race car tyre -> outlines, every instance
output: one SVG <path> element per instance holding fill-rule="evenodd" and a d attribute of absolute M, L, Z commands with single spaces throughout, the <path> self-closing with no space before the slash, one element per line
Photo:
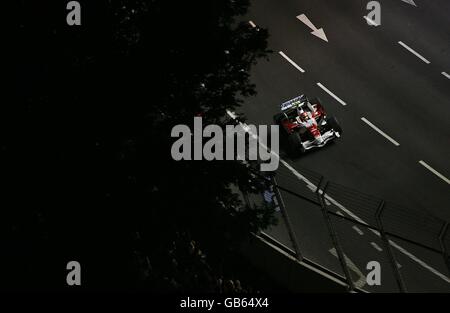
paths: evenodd
<path fill-rule="evenodd" d="M 280 124 L 282 119 L 286 116 L 282 113 L 279 113 L 274 116 L 274 120 L 275 124 Z"/>
<path fill-rule="evenodd" d="M 336 117 L 332 116 L 327 118 L 327 122 L 334 131 L 340 133 L 338 134 L 342 134 L 342 129 Z"/>
<path fill-rule="evenodd" d="M 290 134 L 288 138 L 289 151 L 292 157 L 297 157 L 304 153 L 305 152 L 305 148 L 303 146 L 301 138 L 299 133 L 298 132 L 294 132 Z"/>

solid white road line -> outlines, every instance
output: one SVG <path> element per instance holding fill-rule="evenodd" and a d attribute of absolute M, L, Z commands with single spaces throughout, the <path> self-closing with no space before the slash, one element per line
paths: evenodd
<path fill-rule="evenodd" d="M 383 250 L 382 248 L 378 246 L 378 245 L 374 242 L 369 243 L 377 250 L 380 252 L 384 251 Z"/>
<path fill-rule="evenodd" d="M 250 19 L 249 24 L 254 28 L 256 28 L 256 24 L 252 21 Z"/>
<path fill-rule="evenodd" d="M 379 24 L 378 24 L 368 17 L 367 16 L 363 16 L 363 17 L 367 22 L 369 25 L 374 26 L 379 26 Z"/>
<path fill-rule="evenodd" d="M 408 251 L 391 240 L 388 241 L 390 245 L 395 248 L 415 262 L 427 270 L 440 278 L 446 282 L 450 284 L 450 278 L 443 274 L 426 263 Z M 341 210 L 360 223 L 370 225 L 352 212 L 346 208 L 329 195 L 325 194 L 325 199 L 327 200 Z M 287 169 L 290 170 L 293 175 L 308 185 L 316 186 L 304 176 L 302 175 L 285 161 L 279 157 L 280 156 L 272 151 L 270 153 L 274 154 Z M 372 229 L 368 229 L 373 233 L 379 237 L 382 235 L 377 231 Z M 236 116 L 234 113 L 227 110 L 227 114 L 231 117 Z M 260 145 L 266 149 L 268 148 L 260 142 Z M 246 125 L 244 124 L 240 122 L 241 125 Z"/>
<path fill-rule="evenodd" d="M 416 56 L 420 59 L 427 64 L 430 64 L 431 62 L 421 55 L 405 44 L 401 41 L 398 42 L 398 43 L 410 52 Z"/>
<path fill-rule="evenodd" d="M 230 111 L 227 111 L 227 113 L 232 119 L 236 119 L 237 117 L 235 113 Z"/>
<path fill-rule="evenodd" d="M 437 176 L 443 180 L 448 184 L 450 184 L 450 180 L 443 175 L 441 174 L 426 163 L 422 160 L 418 162 L 430 171 Z"/>
<path fill-rule="evenodd" d="M 448 79 L 450 79 L 450 75 L 445 72 L 440 73 L 443 75 Z"/>
<path fill-rule="evenodd" d="M 363 231 L 358 228 L 357 226 L 353 226 L 352 229 L 355 230 L 358 234 L 362 236 L 363 235 L 364 235 Z"/>
<path fill-rule="evenodd" d="M 295 253 L 295 251 L 279 241 L 274 238 L 268 234 L 263 231 L 262 232 L 263 234 L 269 237 L 280 246 L 281 246 L 286 250 L 291 251 L 294 255 Z"/>
<path fill-rule="evenodd" d="M 392 143 L 397 146 L 401 145 L 391 137 L 389 136 L 365 118 L 363 117 L 360 119 L 363 121 L 372 128 L 387 139 Z"/>
<path fill-rule="evenodd" d="M 316 86 L 318 86 L 331 96 L 340 103 L 344 106 L 346 106 L 346 103 L 338 97 L 322 84 L 320 82 L 316 84 L 318 85 Z"/>
<path fill-rule="evenodd" d="M 302 73 L 305 73 L 305 70 L 304 70 L 297 64 L 291 59 L 282 51 L 279 51 L 279 54 L 285 59 L 298 70 Z"/>

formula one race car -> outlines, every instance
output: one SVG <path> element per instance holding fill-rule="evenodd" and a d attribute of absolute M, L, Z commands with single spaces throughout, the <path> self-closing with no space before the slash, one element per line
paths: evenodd
<path fill-rule="evenodd" d="M 274 122 L 284 129 L 283 133 L 287 134 L 288 148 L 289 152 L 294 156 L 301 154 L 312 148 L 323 147 L 329 142 L 341 136 L 342 130 L 336 118 L 332 116 L 327 116 L 326 112 L 318 98 L 309 100 L 304 94 L 293 99 L 283 103 L 281 106 L 281 113 L 274 115 Z"/>

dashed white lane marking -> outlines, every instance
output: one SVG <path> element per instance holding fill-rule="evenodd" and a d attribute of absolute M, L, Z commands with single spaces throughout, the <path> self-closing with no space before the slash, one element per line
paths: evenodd
<path fill-rule="evenodd" d="M 426 163 L 422 160 L 418 162 L 419 163 L 434 174 L 443 180 L 448 184 L 450 184 L 450 180 L 443 175 L 441 174 Z"/>
<path fill-rule="evenodd" d="M 354 283 L 355 287 L 357 288 L 361 288 L 365 285 L 367 281 L 365 276 L 361 271 L 355 264 L 348 256 L 344 254 L 345 261 L 349 269 L 353 271 L 359 278 L 357 282 Z M 331 248 L 329 251 L 334 257 L 339 258 L 337 252 L 335 248 Z"/>
<path fill-rule="evenodd" d="M 374 26 L 380 26 L 379 24 L 373 21 L 373 20 L 366 16 L 363 16 L 363 17 L 367 22 L 369 25 Z"/>
<path fill-rule="evenodd" d="M 341 216 L 344 217 L 344 214 L 342 212 L 338 211 L 336 211 L 336 214 Z"/>
<path fill-rule="evenodd" d="M 391 240 L 388 241 L 390 245 L 395 248 L 415 262 L 433 274 L 437 276 L 446 282 L 450 284 L 450 278 L 441 273 L 408 251 Z M 360 223 L 370 225 L 367 223 L 352 212 L 346 208 L 329 195 L 325 194 L 325 198 L 341 210 Z M 279 155 L 272 151 L 270 152 L 279 159 L 282 164 L 296 177 L 308 185 L 315 185 L 291 166 L 285 161 L 279 157 Z M 234 119 L 236 117 L 235 113 L 227 110 L 227 114 Z M 370 229 L 370 231 L 379 237 L 382 235 L 376 230 Z M 263 148 L 268 149 L 265 145 L 259 142 Z M 244 124 L 240 122 L 241 125 L 246 125 Z"/>
<path fill-rule="evenodd" d="M 285 59 L 293 66 L 302 73 L 305 73 L 305 70 L 303 69 L 296 63 L 286 55 L 283 51 L 279 51 L 279 54 Z"/>
<path fill-rule="evenodd" d="M 382 248 L 378 246 L 378 245 L 374 242 L 369 243 L 377 250 L 380 252 L 384 251 L 383 250 Z"/>
<path fill-rule="evenodd" d="M 254 28 L 256 28 L 256 24 L 252 21 L 250 19 L 249 24 Z"/>
<path fill-rule="evenodd" d="M 356 231 L 358 234 L 362 236 L 363 234 L 364 236 L 364 232 L 357 227 L 358 226 L 353 226 L 352 229 Z"/>
<path fill-rule="evenodd" d="M 364 117 L 362 117 L 361 120 L 363 121 L 372 128 L 380 134 L 387 139 L 396 146 L 397 146 L 401 145 L 391 137 L 377 127 L 372 123 L 369 121 Z"/>
<path fill-rule="evenodd" d="M 417 52 L 407 45 L 401 41 L 398 42 L 398 43 L 410 52 L 416 56 L 420 59 L 427 64 L 430 64 L 431 62 Z"/>
<path fill-rule="evenodd" d="M 445 72 L 440 73 L 443 75 L 448 79 L 450 79 L 450 74 L 449 74 Z"/>
<path fill-rule="evenodd" d="M 346 104 L 343 100 L 338 97 L 332 92 L 322 84 L 320 82 L 316 84 L 318 85 L 316 86 L 318 86 L 327 93 L 344 106 L 346 106 Z"/>

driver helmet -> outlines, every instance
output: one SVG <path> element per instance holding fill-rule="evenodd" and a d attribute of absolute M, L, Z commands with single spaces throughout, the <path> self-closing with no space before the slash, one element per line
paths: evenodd
<path fill-rule="evenodd" d="M 300 113 L 300 117 L 303 121 L 307 121 L 309 118 L 309 116 L 307 112 L 305 111 L 304 111 Z"/>

